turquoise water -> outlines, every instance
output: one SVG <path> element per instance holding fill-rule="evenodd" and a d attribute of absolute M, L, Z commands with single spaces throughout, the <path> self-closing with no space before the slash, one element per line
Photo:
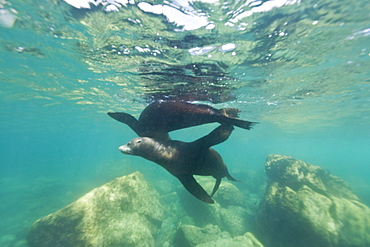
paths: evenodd
<path fill-rule="evenodd" d="M 36 220 L 65 206 L 92 189 L 115 178 L 138 170 L 154 183 L 160 178 L 170 179 L 170 175 L 154 164 L 137 157 L 124 156 L 116 148 L 135 137 L 132 129 L 106 116 L 107 111 L 123 111 L 138 116 L 149 102 L 156 99 L 176 98 L 209 104 L 217 108 L 234 107 L 242 110 L 240 118 L 261 123 L 250 131 L 236 129 L 227 141 L 215 147 L 220 152 L 231 171 L 250 170 L 262 171 L 266 155 L 273 153 L 287 155 L 324 168 L 347 181 L 365 204 L 370 205 L 370 156 L 370 79 L 370 28 L 369 21 L 370 1 L 279 1 L 177 1 L 129 2 L 124 6 L 115 2 L 119 11 L 106 12 L 114 7 L 104 2 L 88 9 L 74 7 L 63 1 L 42 0 L 38 1 L 0 1 L 0 113 L 1 138 L 0 143 L 1 162 L 0 185 L 0 246 L 25 246 L 24 239 L 31 224 Z M 172 139 L 191 141 L 211 131 L 216 125 L 207 125 L 172 133 Z"/>

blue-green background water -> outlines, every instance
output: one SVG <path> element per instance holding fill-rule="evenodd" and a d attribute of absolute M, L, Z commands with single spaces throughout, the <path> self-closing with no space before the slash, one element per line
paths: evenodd
<path fill-rule="evenodd" d="M 324 168 L 347 181 L 363 201 L 370 206 L 370 159 L 369 155 L 370 145 L 370 76 L 370 1 L 228 1 L 210 1 L 132 2 L 120 6 L 117 12 L 107 12 L 108 4 L 91 5 L 91 9 L 78 9 L 62 1 L 43 0 L 35 1 L 0 1 L 0 7 L 18 19 L 10 26 L 0 25 L 0 152 L 1 156 L 0 173 L 0 246 L 24 246 L 26 233 L 34 221 L 65 206 L 92 189 L 117 177 L 138 170 L 154 183 L 163 178 L 179 183 L 160 167 L 140 158 L 121 155 L 117 148 L 136 136 L 132 130 L 107 116 L 106 111 L 124 111 L 138 116 L 152 98 L 180 98 L 210 104 L 216 108 L 236 107 L 242 110 L 240 118 L 261 123 L 250 131 L 236 129 L 227 142 L 214 147 L 220 152 L 231 171 L 253 170 L 262 171 L 266 155 L 273 153 L 287 155 Z M 211 131 L 217 125 L 207 125 L 172 133 L 172 139 L 191 141 Z M 153 11 L 159 6 L 162 13 Z"/>

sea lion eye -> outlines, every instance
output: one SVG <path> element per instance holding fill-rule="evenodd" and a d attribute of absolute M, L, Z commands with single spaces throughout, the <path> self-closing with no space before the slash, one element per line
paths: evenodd
<path fill-rule="evenodd" d="M 135 143 L 141 143 L 143 141 L 139 140 Z"/>

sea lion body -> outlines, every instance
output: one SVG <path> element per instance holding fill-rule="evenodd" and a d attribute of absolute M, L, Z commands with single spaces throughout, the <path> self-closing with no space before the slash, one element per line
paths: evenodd
<path fill-rule="evenodd" d="M 204 124 L 217 122 L 221 124 L 228 124 L 237 126 L 245 129 L 249 129 L 256 123 L 243 120 L 237 119 L 240 110 L 235 108 L 230 108 L 216 109 L 210 106 L 202 104 L 194 104 L 183 102 L 155 102 L 146 107 L 141 114 L 138 121 L 131 115 L 126 113 L 118 112 L 113 113 L 109 112 L 108 115 L 115 119 L 128 125 L 141 137 L 151 137 L 156 139 L 169 140 L 170 138 L 168 132 L 180 129 Z"/>
<path fill-rule="evenodd" d="M 227 169 L 221 157 L 218 152 L 211 148 L 205 150 L 199 149 L 190 143 L 170 140 L 158 140 L 146 137 L 133 138 L 128 144 L 119 147 L 119 150 L 124 153 L 139 156 L 159 164 L 174 176 L 185 174 L 220 177 L 220 176 L 225 177 L 227 173 Z"/>
<path fill-rule="evenodd" d="M 147 137 L 139 137 L 132 140 L 118 149 L 123 153 L 140 156 L 156 163 L 160 165 L 173 175 L 178 178 L 187 190 L 200 200 L 210 203 L 214 202 L 211 198 L 218 188 L 223 177 L 226 177 L 230 180 L 236 181 L 229 173 L 227 168 L 220 154 L 210 147 L 226 140 L 234 128 L 230 125 L 221 125 L 209 134 L 193 142 L 185 142 L 170 140 L 159 140 Z M 211 197 L 204 190 L 194 179 L 193 175 L 212 176 L 217 179 Z"/>

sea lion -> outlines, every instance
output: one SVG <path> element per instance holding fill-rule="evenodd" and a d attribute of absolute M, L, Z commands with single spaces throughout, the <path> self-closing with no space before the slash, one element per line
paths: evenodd
<path fill-rule="evenodd" d="M 229 180 L 236 181 L 229 173 L 227 168 L 220 154 L 210 147 L 226 140 L 230 135 L 234 128 L 233 126 L 224 124 L 218 127 L 207 135 L 193 142 L 186 142 L 171 140 L 162 140 L 146 137 L 142 137 L 134 138 L 126 144 L 119 147 L 121 153 L 139 156 L 158 164 L 180 180 L 180 181 L 189 192 L 196 197 L 201 200 L 208 203 L 214 203 L 212 198 L 219 186 L 223 177 L 227 177 Z M 198 184 L 192 175 L 212 176 L 217 179 L 212 192 L 211 196 Z"/>
<path fill-rule="evenodd" d="M 253 122 L 237 119 L 240 110 L 236 108 L 232 108 L 216 109 L 210 106 L 202 104 L 194 104 L 183 102 L 167 102 L 163 101 L 153 103 L 147 106 L 140 115 L 139 120 L 129 114 L 121 112 L 108 112 L 107 114 L 118 121 L 127 124 L 139 137 L 149 137 L 162 140 L 169 140 L 170 138 L 168 132 L 184 128 L 210 123 L 217 122 L 221 124 L 230 124 L 245 129 L 250 129 L 256 123 Z"/>

